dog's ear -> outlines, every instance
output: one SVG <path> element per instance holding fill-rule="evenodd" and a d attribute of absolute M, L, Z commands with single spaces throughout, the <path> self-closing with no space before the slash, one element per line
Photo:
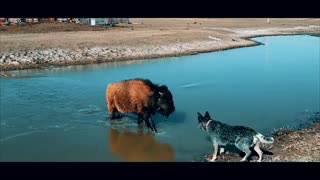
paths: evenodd
<path fill-rule="evenodd" d="M 207 119 L 211 119 L 210 115 L 209 114 L 207 110 L 204 117 L 209 118 Z"/>
<path fill-rule="evenodd" d="M 198 120 L 202 120 L 203 118 L 203 117 L 198 111 L 197 115 L 198 113 Z"/>

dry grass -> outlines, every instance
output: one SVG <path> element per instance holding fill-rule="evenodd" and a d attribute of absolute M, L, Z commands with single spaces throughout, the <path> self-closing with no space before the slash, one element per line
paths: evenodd
<path fill-rule="evenodd" d="M 271 160 L 274 161 L 315 161 L 320 162 L 320 123 L 315 123 L 312 127 L 303 129 L 296 131 L 283 129 L 276 132 L 275 135 L 275 146 L 273 147 L 273 151 L 275 155 Z"/>

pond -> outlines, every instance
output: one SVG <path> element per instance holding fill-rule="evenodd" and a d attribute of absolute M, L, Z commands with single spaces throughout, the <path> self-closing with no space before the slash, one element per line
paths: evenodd
<path fill-rule="evenodd" d="M 275 129 L 285 127 L 294 127 L 304 122 L 310 114 L 319 110 L 319 61 L 320 37 L 305 35 L 294 35 L 290 36 L 270 36 L 251 38 L 263 44 L 257 46 L 233 49 L 229 50 L 188 56 L 165 58 L 160 58 L 156 60 L 142 60 L 94 65 L 62 67 L 43 70 L 28 70 L 8 72 L 12 77 L 1 77 L 0 161 L 159 161 L 195 161 L 202 155 L 212 153 L 212 146 L 207 137 L 206 133 L 197 127 L 197 112 L 209 111 L 212 117 L 227 124 L 249 126 L 265 135 L 270 135 Z M 142 127 L 137 127 L 137 117 L 129 114 L 121 119 L 110 122 L 105 99 L 105 90 L 108 83 L 134 78 L 146 78 L 159 85 L 167 85 L 174 97 L 176 111 L 167 119 L 159 115 L 154 117 L 157 128 L 160 132 L 154 136 Z"/>

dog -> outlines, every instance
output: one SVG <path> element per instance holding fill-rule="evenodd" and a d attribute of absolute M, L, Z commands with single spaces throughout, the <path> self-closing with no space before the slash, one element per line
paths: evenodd
<path fill-rule="evenodd" d="M 238 149 L 245 153 L 245 156 L 241 160 L 241 162 L 246 161 L 251 154 L 252 153 L 251 148 L 253 147 L 254 151 L 258 152 L 259 157 L 258 162 L 261 162 L 263 157 L 263 153 L 260 148 L 261 143 L 271 144 L 275 141 L 273 137 L 266 137 L 252 129 L 248 127 L 240 126 L 234 126 L 228 125 L 212 119 L 207 111 L 203 117 L 198 111 L 198 122 L 199 128 L 205 130 L 209 134 L 214 147 L 214 150 L 212 158 L 207 158 L 208 161 L 213 162 L 217 159 L 217 155 L 219 146 L 220 146 L 220 154 L 224 152 L 224 148 L 227 144 L 231 145 L 235 145 Z"/>

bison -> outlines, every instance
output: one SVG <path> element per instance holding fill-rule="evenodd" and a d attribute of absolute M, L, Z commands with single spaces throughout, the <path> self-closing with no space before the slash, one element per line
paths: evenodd
<path fill-rule="evenodd" d="M 175 111 L 175 108 L 172 95 L 168 88 L 164 85 L 160 86 L 153 84 L 150 80 L 146 79 L 131 79 L 129 80 L 125 80 L 115 83 L 111 83 L 107 86 L 106 91 L 106 98 L 108 109 L 110 113 L 110 120 L 115 119 L 120 117 L 120 113 L 133 113 L 138 115 L 138 124 L 140 124 L 144 121 L 148 127 L 155 133 L 157 133 L 154 123 L 150 116 L 154 115 L 157 112 L 164 116 L 169 117 L 169 115 Z"/>

